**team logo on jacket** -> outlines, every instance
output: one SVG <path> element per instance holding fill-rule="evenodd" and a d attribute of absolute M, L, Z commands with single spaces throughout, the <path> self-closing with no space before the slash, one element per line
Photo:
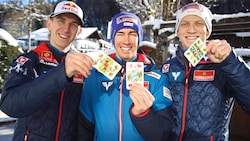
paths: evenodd
<path fill-rule="evenodd" d="M 112 91 L 114 88 L 114 86 L 112 81 L 102 81 L 101 84 L 101 91 Z"/>
<path fill-rule="evenodd" d="M 20 56 L 17 60 L 16 58 L 16 63 L 23 65 L 24 64 L 29 60 L 29 58 L 22 56 Z"/>
<path fill-rule="evenodd" d="M 166 73 L 170 71 L 169 70 L 170 64 L 164 64 L 162 67 L 162 73 Z"/>
<path fill-rule="evenodd" d="M 10 71 L 15 71 L 17 73 L 22 73 L 23 75 L 27 75 L 27 68 L 24 67 L 24 64 L 30 59 L 28 58 L 23 56 L 19 56 L 21 57 L 17 58 L 15 62 L 16 62 L 15 66 L 10 66 L 9 71 L 12 72 Z"/>
<path fill-rule="evenodd" d="M 198 81 L 214 81 L 215 71 L 216 70 L 195 70 L 194 73 L 193 80 Z"/>
<path fill-rule="evenodd" d="M 41 58 L 47 61 L 52 61 L 52 52 L 48 51 L 43 51 L 41 55 Z"/>
<path fill-rule="evenodd" d="M 169 81 L 172 82 L 181 82 L 183 79 L 184 71 L 172 71 L 174 72 L 170 72 L 169 75 Z"/>

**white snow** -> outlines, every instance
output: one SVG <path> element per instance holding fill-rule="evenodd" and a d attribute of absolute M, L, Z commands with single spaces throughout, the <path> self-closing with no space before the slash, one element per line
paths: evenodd
<path fill-rule="evenodd" d="M 49 39 L 48 40 L 48 35 L 49 33 L 48 28 L 41 28 L 37 30 L 36 30 L 32 32 L 31 31 L 30 38 L 38 41 L 48 41 Z M 82 28 L 82 32 L 77 36 L 76 40 L 84 39 L 86 38 L 98 30 L 98 28 L 96 27 L 84 27 L 86 28 Z M 26 36 L 19 37 L 19 39 L 28 39 L 28 35 L 24 35 Z"/>
<path fill-rule="evenodd" d="M 0 29 L 0 39 L 1 39 L 6 41 L 8 45 L 14 46 L 18 46 L 18 42 L 17 41 L 10 33 L 5 30 L 1 28 Z"/>
<path fill-rule="evenodd" d="M 248 48 L 236 48 L 234 49 L 239 56 L 250 56 L 250 49 Z"/>
<path fill-rule="evenodd" d="M 151 48 L 156 49 L 156 43 L 155 43 L 148 41 L 141 41 L 139 45 L 139 47 L 146 46 L 150 47 Z"/>
<path fill-rule="evenodd" d="M 213 14 L 213 20 L 215 20 L 215 22 L 219 22 L 220 20 L 232 18 L 248 17 L 250 16 L 250 12 L 242 13 L 244 12 L 238 12 L 240 13 L 226 14 Z M 151 26 L 149 25 L 153 26 L 153 29 L 160 29 L 160 26 L 165 24 L 166 25 L 175 25 L 176 20 L 164 21 L 159 19 L 155 19 L 153 20 L 143 21 L 145 22 L 141 25 L 144 26 Z M 234 34 L 236 34 L 236 36 L 243 37 L 249 37 L 250 35 L 250 33 L 248 32 L 239 32 Z M 174 32 L 174 26 L 172 29 L 172 32 Z M 171 31 L 170 29 L 167 30 Z"/>
<path fill-rule="evenodd" d="M 0 110 L 0 123 L 3 122 L 5 122 L 14 120 L 16 119 L 8 116 Z"/>
<path fill-rule="evenodd" d="M 231 18 L 233 18 L 246 17 L 250 16 L 250 12 L 245 13 L 241 12 L 237 13 L 229 14 L 213 14 L 213 19 L 217 22 L 219 22 L 221 20 Z"/>

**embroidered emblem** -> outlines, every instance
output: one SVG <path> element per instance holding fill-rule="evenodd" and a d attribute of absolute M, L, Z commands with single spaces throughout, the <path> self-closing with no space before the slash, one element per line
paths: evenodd
<path fill-rule="evenodd" d="M 113 82 L 111 81 L 108 82 L 104 81 L 101 83 L 103 87 L 103 90 L 107 91 L 111 91 L 109 90 L 113 89 L 114 85 L 113 87 Z"/>
<path fill-rule="evenodd" d="M 83 83 L 84 78 L 82 74 L 75 74 L 73 77 L 73 82 L 76 83 Z"/>
<path fill-rule="evenodd" d="M 16 63 L 23 65 L 24 64 L 29 60 L 29 58 L 22 56 L 20 56 L 16 61 Z"/>
<path fill-rule="evenodd" d="M 174 71 L 176 72 L 171 72 L 167 75 L 169 75 L 169 81 L 172 82 L 180 82 L 184 79 L 183 78 L 184 71 Z"/>
<path fill-rule="evenodd" d="M 193 80 L 198 81 L 214 81 L 215 71 L 216 70 L 195 70 L 194 73 Z"/>
<path fill-rule="evenodd" d="M 162 73 L 166 73 L 170 71 L 169 70 L 170 64 L 164 64 L 162 68 Z"/>
<path fill-rule="evenodd" d="M 43 51 L 41 55 L 41 58 L 47 61 L 52 61 L 52 53 L 49 51 Z"/>

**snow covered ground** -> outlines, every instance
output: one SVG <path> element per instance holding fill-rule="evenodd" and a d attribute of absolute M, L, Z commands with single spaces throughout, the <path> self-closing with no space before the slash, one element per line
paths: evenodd
<path fill-rule="evenodd" d="M 3 122 L 7 122 L 15 120 L 15 118 L 12 118 L 8 116 L 0 110 L 0 124 Z"/>

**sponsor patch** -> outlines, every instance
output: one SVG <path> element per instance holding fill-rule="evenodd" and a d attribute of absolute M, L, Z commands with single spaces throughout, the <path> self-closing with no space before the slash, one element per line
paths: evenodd
<path fill-rule="evenodd" d="M 167 87 L 163 87 L 163 94 L 164 96 L 172 101 L 172 97 L 170 91 Z"/>
<path fill-rule="evenodd" d="M 118 17 L 117 16 L 116 23 L 117 24 L 119 24 L 123 22 L 128 22 L 135 23 L 137 26 L 138 22 L 137 19 L 134 17 L 130 15 L 122 15 Z"/>
<path fill-rule="evenodd" d="M 162 73 L 166 73 L 170 71 L 169 70 L 170 64 L 164 64 L 162 68 Z"/>
<path fill-rule="evenodd" d="M 29 58 L 22 56 L 20 56 L 17 60 L 16 58 L 16 63 L 23 65 L 24 64 L 29 60 Z"/>
<path fill-rule="evenodd" d="M 84 78 L 82 74 L 75 74 L 73 77 L 73 82 L 76 83 L 83 83 L 83 80 Z"/>
<path fill-rule="evenodd" d="M 215 71 L 216 70 L 195 70 L 194 73 L 193 80 L 198 81 L 214 81 Z"/>

